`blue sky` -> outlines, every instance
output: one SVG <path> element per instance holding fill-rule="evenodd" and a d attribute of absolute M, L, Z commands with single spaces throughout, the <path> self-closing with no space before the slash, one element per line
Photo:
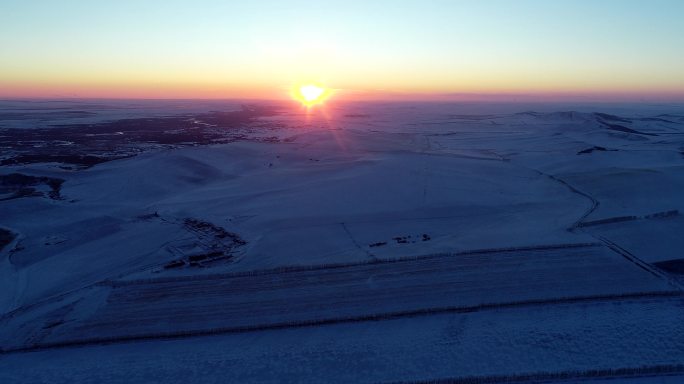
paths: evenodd
<path fill-rule="evenodd" d="M 215 95 L 286 88 L 293 83 L 305 81 L 323 82 L 337 88 L 370 91 L 434 93 L 562 92 L 647 93 L 677 94 L 684 91 L 684 1 L 648 1 L 334 1 L 54 1 L 0 0 L 0 94 L 53 92 L 62 89 L 77 92 L 113 93 L 180 92 Z"/>

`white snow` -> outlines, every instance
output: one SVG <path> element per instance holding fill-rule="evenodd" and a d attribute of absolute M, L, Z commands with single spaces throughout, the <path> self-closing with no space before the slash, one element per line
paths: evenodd
<path fill-rule="evenodd" d="M 651 263 L 683 258 L 684 208 L 684 110 L 681 106 L 373 103 L 336 105 L 310 115 L 289 106 L 278 115 L 261 118 L 240 130 L 247 138 L 233 143 L 155 150 L 74 172 L 42 164 L 0 167 L 0 175 L 14 172 L 65 179 L 61 201 L 36 196 L 0 201 L 0 224 L 20 236 L 0 252 L 0 336 L 3 349 L 35 347 L 43 344 L 244 327 L 350 318 L 356 322 L 242 333 L 65 348 L 26 353 L 0 353 L 0 380 L 6 382 L 149 381 L 171 382 L 204 381 L 399 381 L 681 365 L 684 361 L 680 277 Z M 73 118 L 93 122 L 128 116 L 186 114 L 215 109 L 220 105 L 156 104 L 152 106 L 89 106 L 100 115 Z M 589 297 L 604 297 L 597 301 L 479 310 L 472 313 L 426 314 L 433 309 Z M 354 263 L 341 269 L 314 269 L 299 273 L 234 277 L 254 271 Z M 188 256 L 211 253 L 218 246 L 229 247 L 226 258 L 190 267 Z M 427 310 L 420 316 L 374 321 L 356 321 L 367 315 Z M 412 262 L 365 264 L 440 253 L 443 265 Z M 469 253 L 477 249 L 539 247 L 533 251 Z M 597 244 L 555 252 L 554 244 Z M 294 287 L 282 287 L 285 275 L 296 280 Z M 231 245 L 230 232 L 246 242 Z M 25 124 L 1 120 L 0 128 Z M 24 105 L 9 105 L 11 111 L 30 110 Z M 629 133 L 606 124 L 614 124 L 640 133 Z M 85 105 L 69 104 L 66 109 L 87 109 Z M 660 212 L 676 212 L 667 217 L 650 217 Z M 184 260 L 182 267 L 168 267 L 177 260 Z"/>

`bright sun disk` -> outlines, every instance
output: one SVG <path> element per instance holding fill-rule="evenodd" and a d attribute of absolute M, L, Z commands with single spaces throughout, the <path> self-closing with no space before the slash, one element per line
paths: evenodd
<path fill-rule="evenodd" d="M 311 106 L 313 105 L 322 103 L 328 96 L 329 92 L 326 88 L 319 86 L 311 84 L 308 84 L 297 87 L 294 97 L 307 106 Z"/>

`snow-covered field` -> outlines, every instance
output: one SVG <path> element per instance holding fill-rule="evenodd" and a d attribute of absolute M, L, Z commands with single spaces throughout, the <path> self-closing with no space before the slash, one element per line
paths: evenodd
<path fill-rule="evenodd" d="M 678 299 L 631 300 L 606 303 L 581 303 L 488 310 L 469 313 L 448 313 L 397 319 L 194 337 L 171 340 L 155 340 L 8 354 L 1 358 L 3 382 L 52 383 L 99 382 L 127 383 L 134 382 L 201 382 L 214 383 L 237 382 L 409 382 L 434 379 L 480 377 L 482 383 L 492 379 L 530 375 L 537 383 L 549 373 L 564 373 L 571 377 L 610 376 L 610 371 L 629 368 L 632 375 L 641 371 L 648 375 L 679 372 L 680 376 L 684 357 L 684 309 Z"/>
<path fill-rule="evenodd" d="M 0 379 L 4 382 L 240 382 L 247 381 L 372 382 L 444 379 L 495 382 L 508 379 L 574 382 L 594 378 L 651 382 L 684 379 L 684 307 L 681 293 L 684 271 L 684 107 L 673 105 L 559 105 L 408 103 L 335 104 L 309 113 L 289 104 L 241 107 L 239 103 L 116 104 L 108 103 L 39 105 L 1 102 L 0 121 L 0 303 Z"/>

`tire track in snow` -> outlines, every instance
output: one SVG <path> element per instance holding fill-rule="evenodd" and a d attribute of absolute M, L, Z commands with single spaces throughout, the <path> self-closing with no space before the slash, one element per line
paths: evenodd
<path fill-rule="evenodd" d="M 507 375 L 479 376 L 445 378 L 411 381 L 394 382 L 397 384 L 486 384 L 509 383 L 549 383 L 553 382 L 566 383 L 577 380 L 585 381 L 594 379 L 599 380 L 606 380 L 619 379 L 632 381 L 636 384 L 639 378 L 643 378 L 666 375 L 677 376 L 684 374 L 684 364 L 668 364 L 664 365 L 655 365 L 635 367 L 600 369 L 580 371 L 538 372 Z"/>
<path fill-rule="evenodd" d="M 0 356 L 10 354 L 31 352 L 35 351 L 88 346 L 176 339 L 217 335 L 287 329 L 350 323 L 391 320 L 449 313 L 470 313 L 484 311 L 493 311 L 509 309 L 530 308 L 537 306 L 567 305 L 580 304 L 625 302 L 643 300 L 681 300 L 682 295 L 680 291 L 664 291 L 660 292 L 648 292 L 628 294 L 598 295 L 532 300 L 492 304 L 484 304 L 469 306 L 452 306 L 373 314 L 345 317 L 320 319 L 292 322 L 286 322 L 215 328 L 209 329 L 176 331 L 153 333 L 138 335 L 131 335 L 51 342 L 25 346 L 4 348 L 0 347 Z"/>
<path fill-rule="evenodd" d="M 344 222 L 340 223 L 343 229 L 349 238 L 355 246 L 373 260 L 377 260 L 377 257 L 374 255 L 369 251 L 365 249 L 355 240 L 353 236 Z"/>
<path fill-rule="evenodd" d="M 621 255 L 630 262 L 652 274 L 666 281 L 672 286 L 680 290 L 684 290 L 684 287 L 676 280 L 665 274 L 655 267 L 611 241 L 604 237 L 596 235 L 592 233 L 582 229 L 581 224 L 585 222 L 586 218 L 598 209 L 600 202 L 595 198 L 589 194 L 580 190 L 561 178 L 534 168 L 515 164 L 521 167 L 534 171 L 564 186 L 572 192 L 589 200 L 592 205 L 566 230 L 573 233 L 581 232 L 595 238 L 613 251 Z"/>

